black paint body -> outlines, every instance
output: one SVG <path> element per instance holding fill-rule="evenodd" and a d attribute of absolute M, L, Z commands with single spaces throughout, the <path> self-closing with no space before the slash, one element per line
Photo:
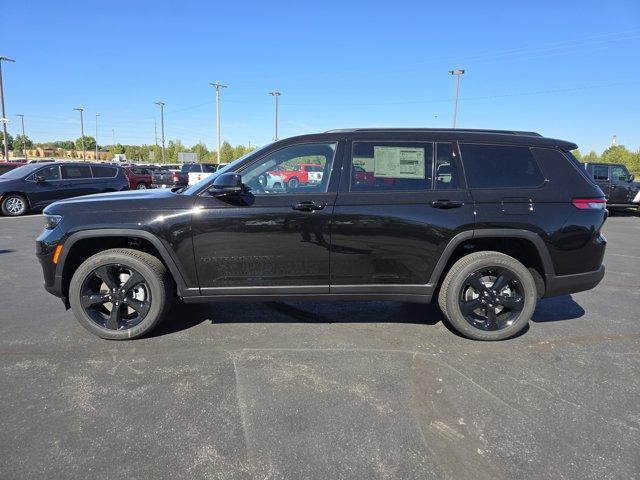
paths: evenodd
<path fill-rule="evenodd" d="M 163 190 L 141 191 L 90 196 L 55 203 L 44 212 L 62 216 L 62 222 L 53 230 L 45 230 L 37 241 L 37 252 L 43 267 L 46 289 L 65 299 L 74 256 L 80 253 L 73 246 L 92 238 L 140 240 L 157 251 L 175 279 L 179 296 L 188 301 L 227 299 L 267 300 L 293 298 L 328 299 L 392 299 L 428 303 L 452 260 L 480 245 L 517 249 L 530 249 L 533 253 L 532 267 L 540 273 L 541 295 L 549 296 L 593 288 L 604 275 L 603 259 L 606 242 L 600 232 L 607 215 L 606 210 L 579 210 L 570 203 L 574 197 L 603 197 L 602 191 L 565 155 L 576 145 L 525 133 L 454 130 L 348 130 L 296 137 L 276 142 L 215 173 L 207 181 L 209 185 L 222 172 L 238 172 L 270 152 L 288 145 L 312 142 L 338 142 L 327 193 L 288 193 L 221 198 L 210 195 L 208 185 L 188 194 Z M 546 181 L 535 189 L 468 189 L 463 176 L 460 188 L 448 190 L 349 192 L 353 141 L 453 142 L 467 142 L 530 146 Z M 325 206 L 321 210 L 301 211 L 291 207 L 310 200 Z M 54 265 L 51 258 L 54 246 L 64 244 L 58 265 Z M 464 173 L 464 159 L 457 155 L 458 169 Z M 455 204 L 455 208 L 441 208 L 441 200 Z"/>

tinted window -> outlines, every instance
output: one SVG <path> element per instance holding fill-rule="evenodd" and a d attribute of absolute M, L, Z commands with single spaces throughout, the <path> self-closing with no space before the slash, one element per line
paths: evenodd
<path fill-rule="evenodd" d="M 352 153 L 351 184 L 351 191 L 423 190 L 432 189 L 433 144 L 428 143 L 364 142 L 354 142 Z"/>
<path fill-rule="evenodd" d="M 619 166 L 612 166 L 611 169 L 611 174 L 612 180 L 617 181 L 627 181 L 628 179 L 628 173 L 625 167 Z"/>
<path fill-rule="evenodd" d="M 197 164 L 186 164 L 182 166 L 182 172 L 188 172 L 186 173 L 193 172 L 201 172 L 201 165 Z"/>
<path fill-rule="evenodd" d="M 306 192 L 318 193 L 327 191 L 333 159 L 337 143 L 311 143 L 309 144 L 294 145 L 280 149 L 267 155 L 249 166 L 241 172 L 244 183 L 250 186 L 254 194 L 271 194 L 295 192 L 300 193 Z M 307 184 L 303 184 L 299 174 L 294 174 L 300 164 L 308 162 L 312 158 L 321 168 L 321 175 L 317 176 Z"/>
<path fill-rule="evenodd" d="M 217 165 L 211 164 L 204 164 L 203 167 L 205 172 L 215 172 L 217 169 Z"/>
<path fill-rule="evenodd" d="M 55 165 L 55 166 L 46 167 L 36 172 L 35 175 L 43 177 L 47 181 L 60 180 L 60 170 L 59 166 Z"/>
<path fill-rule="evenodd" d="M 90 166 L 70 165 L 65 165 L 61 167 L 63 179 L 77 179 L 92 178 Z"/>
<path fill-rule="evenodd" d="M 608 166 L 596 165 L 593 168 L 593 173 L 594 179 L 599 180 L 607 180 L 609 177 L 608 170 Z"/>
<path fill-rule="evenodd" d="M 468 183 L 471 188 L 534 187 L 540 186 L 543 182 L 544 178 L 535 161 L 529 147 L 470 144 L 461 144 L 460 148 Z"/>
<path fill-rule="evenodd" d="M 1 165 L 0 163 L 0 175 L 5 173 L 16 168 L 15 166 L 11 165 Z"/>
<path fill-rule="evenodd" d="M 436 150 L 435 175 L 435 189 L 455 189 L 460 188 L 460 180 L 457 166 L 455 149 L 452 143 L 436 143 Z"/>
<path fill-rule="evenodd" d="M 91 166 L 94 178 L 104 178 L 115 177 L 117 173 L 117 169 L 113 167 L 99 166 Z"/>

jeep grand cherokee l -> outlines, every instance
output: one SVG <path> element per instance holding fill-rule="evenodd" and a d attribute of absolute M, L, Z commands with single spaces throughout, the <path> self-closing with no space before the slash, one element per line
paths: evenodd
<path fill-rule="evenodd" d="M 570 153 L 577 145 L 527 132 L 472 130 L 396 129 L 352 129 L 288 138 L 254 151 L 187 189 L 139 191 L 88 196 L 55 203 L 45 210 L 46 226 L 37 241 L 37 254 L 43 269 L 46 289 L 63 300 L 83 326 L 104 339 L 131 339 L 148 333 L 165 317 L 174 298 L 187 302 L 227 300 L 390 300 L 427 303 L 436 298 L 451 326 L 470 339 L 499 340 L 518 334 L 530 320 L 538 299 L 591 289 L 603 279 L 606 240 L 600 232 L 607 216 L 604 194 Z M 311 157 L 323 168 L 322 180 L 317 184 L 271 187 L 264 174 Z"/>

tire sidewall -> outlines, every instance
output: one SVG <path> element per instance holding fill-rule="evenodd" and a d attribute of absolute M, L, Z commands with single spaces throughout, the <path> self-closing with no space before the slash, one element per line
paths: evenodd
<path fill-rule="evenodd" d="M 14 217 L 21 216 L 27 213 L 29 208 L 26 198 L 22 195 L 18 194 L 10 194 L 2 199 L 1 209 L 3 214 L 6 216 L 10 216 Z M 12 198 L 16 198 L 20 199 L 23 203 L 24 207 L 22 211 L 18 213 L 13 213 L 9 212 L 6 206 L 7 202 Z"/>
<path fill-rule="evenodd" d="M 298 187 L 300 183 L 297 177 L 293 177 L 287 182 L 287 186 L 290 188 L 294 189 Z"/>
<path fill-rule="evenodd" d="M 165 303 L 169 300 L 166 296 L 165 290 L 156 273 L 142 261 L 134 257 L 117 253 L 99 253 L 89 258 L 77 269 L 72 278 L 69 287 L 69 301 L 73 312 L 78 321 L 89 331 L 102 338 L 116 340 L 125 340 L 139 337 L 152 330 L 161 319 L 161 315 L 164 310 Z M 151 308 L 142 322 L 128 330 L 116 331 L 100 327 L 86 314 L 80 302 L 82 285 L 89 274 L 97 268 L 109 264 L 120 264 L 135 269 L 143 276 L 151 292 Z"/>
<path fill-rule="evenodd" d="M 478 340 L 500 340 L 512 337 L 518 333 L 526 327 L 536 307 L 537 301 L 537 289 L 532 275 L 524 265 L 515 259 L 504 254 L 496 253 L 495 255 L 487 256 L 472 262 L 459 270 L 448 286 L 448 290 L 445 303 L 447 316 L 454 328 L 467 337 Z M 467 277 L 477 270 L 490 267 L 500 267 L 508 269 L 515 274 L 523 287 L 525 295 L 525 304 L 520 314 L 512 325 L 500 330 L 486 331 L 475 328 L 468 323 L 462 314 L 458 302 L 459 294 L 463 284 Z"/>

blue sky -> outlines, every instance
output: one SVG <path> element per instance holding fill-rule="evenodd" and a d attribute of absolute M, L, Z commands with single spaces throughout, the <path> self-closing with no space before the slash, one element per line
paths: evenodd
<path fill-rule="evenodd" d="M 85 131 L 93 135 L 96 113 L 100 114 L 99 144 L 112 142 L 112 128 L 119 143 L 154 143 L 154 119 L 160 119 L 156 100 L 165 100 L 166 137 L 190 145 L 200 140 L 212 147 L 215 142 L 215 107 L 212 80 L 229 84 L 222 97 L 222 137 L 232 143 L 263 145 L 273 136 L 273 100 L 266 92 L 281 90 L 280 137 L 352 126 L 450 127 L 452 114 L 453 78 L 446 72 L 454 67 L 468 70 L 462 79 L 458 127 L 524 129 L 577 142 L 583 151 L 606 149 L 613 134 L 629 148 L 640 149 L 640 1 L 501 1 L 432 2 L 420 1 L 225 2 L 167 1 L 4 1 L 1 7 L 0 54 L 17 59 L 15 64 L 3 64 L 7 114 L 12 135 L 20 132 L 17 112 L 25 115 L 27 134 L 36 141 L 78 138 L 80 126 L 75 106 L 85 107 Z"/>

